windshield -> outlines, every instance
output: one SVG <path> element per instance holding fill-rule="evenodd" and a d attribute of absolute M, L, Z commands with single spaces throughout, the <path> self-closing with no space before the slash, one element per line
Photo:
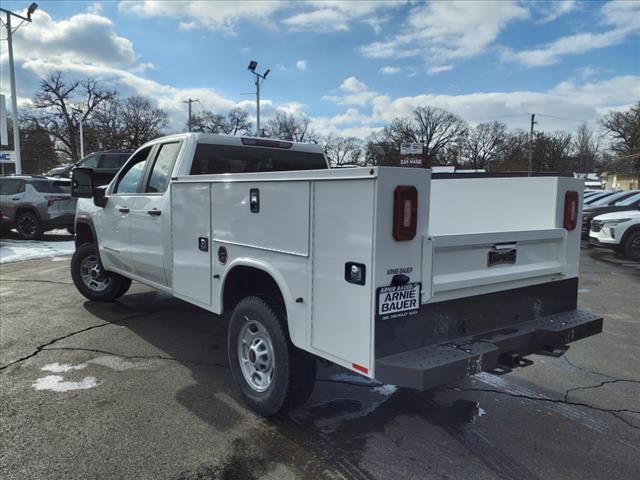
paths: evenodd
<path fill-rule="evenodd" d="M 628 190 L 623 192 L 618 192 L 608 195 L 590 203 L 591 206 L 603 206 L 607 205 L 616 200 L 629 195 Z"/>
<path fill-rule="evenodd" d="M 624 199 L 619 201 L 614 204 L 617 206 L 627 206 L 631 205 L 636 202 L 640 201 L 640 193 L 636 193 L 636 194 Z"/>
<path fill-rule="evenodd" d="M 614 193 L 612 192 L 606 192 L 602 193 L 599 193 L 591 196 L 583 202 L 587 205 L 592 205 L 592 204 L 600 199 L 603 199 L 612 195 Z"/>

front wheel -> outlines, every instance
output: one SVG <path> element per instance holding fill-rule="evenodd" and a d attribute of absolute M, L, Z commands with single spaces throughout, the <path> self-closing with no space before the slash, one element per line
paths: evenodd
<path fill-rule="evenodd" d="M 313 389 L 316 371 L 316 362 L 313 356 L 293 346 L 284 330 L 284 316 L 263 299 L 255 296 L 249 296 L 240 301 L 234 310 L 230 322 L 228 338 L 228 354 L 232 374 L 246 403 L 260 415 L 271 416 L 295 407 L 307 400 Z"/>
<path fill-rule="evenodd" d="M 626 239 L 624 244 L 623 249 L 625 256 L 636 261 L 640 261 L 640 230 L 636 230 L 631 233 Z"/>
<path fill-rule="evenodd" d="M 110 302 L 122 296 L 129 288 L 131 284 L 131 280 L 115 273 L 111 272 L 105 271 L 101 265 L 95 245 L 91 243 L 86 243 L 77 248 L 71 260 L 71 275 L 74 283 L 79 292 L 89 300 L 103 302 Z"/>

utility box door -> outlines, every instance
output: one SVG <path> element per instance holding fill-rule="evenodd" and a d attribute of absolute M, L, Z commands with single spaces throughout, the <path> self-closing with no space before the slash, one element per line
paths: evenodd
<path fill-rule="evenodd" d="M 210 210 L 211 206 L 210 183 L 174 183 L 171 187 L 173 266 L 173 288 L 175 296 L 207 308 L 211 308 L 211 217 Z"/>
<path fill-rule="evenodd" d="M 314 183 L 313 205 L 312 314 L 312 346 L 352 364 L 356 363 L 370 369 L 372 282 L 373 216 L 374 181 L 370 180 L 344 181 L 323 181 Z M 345 281 L 345 266 L 348 261 L 366 266 L 364 286 Z"/>

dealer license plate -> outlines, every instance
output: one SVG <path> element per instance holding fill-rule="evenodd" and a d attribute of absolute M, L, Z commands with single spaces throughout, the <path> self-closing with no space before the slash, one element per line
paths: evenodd
<path fill-rule="evenodd" d="M 420 294 L 421 284 L 417 282 L 403 285 L 380 287 L 378 290 L 378 299 L 377 314 L 384 319 L 403 317 L 417 313 L 420 305 Z"/>
<path fill-rule="evenodd" d="M 487 259 L 487 266 L 489 267 L 497 265 L 508 264 L 515 264 L 517 259 L 517 249 L 507 249 L 501 250 L 493 249 L 488 252 Z"/>

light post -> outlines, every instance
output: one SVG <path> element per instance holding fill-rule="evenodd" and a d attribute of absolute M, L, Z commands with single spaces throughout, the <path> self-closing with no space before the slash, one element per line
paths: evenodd
<path fill-rule="evenodd" d="M 80 159 L 84 158 L 84 141 L 83 130 L 84 112 L 79 108 L 73 107 L 72 110 L 77 113 L 79 114 L 79 126 L 80 148 Z"/>
<path fill-rule="evenodd" d="M 260 88 L 261 84 L 267 77 L 271 69 L 268 69 L 262 74 L 257 73 L 255 70 L 257 66 L 257 62 L 253 60 L 249 64 L 248 68 L 255 77 L 256 93 L 256 136 L 259 137 L 261 136 L 260 123 Z"/>
<path fill-rule="evenodd" d="M 38 6 L 35 2 L 28 7 L 26 18 L 8 10 L 0 8 L 0 10 L 6 14 L 6 23 L 8 47 L 9 58 L 10 84 L 12 104 L 13 138 L 14 142 L 15 160 L 15 174 L 22 174 L 21 164 L 19 126 L 17 104 L 14 63 L 13 54 L 11 17 L 14 16 L 24 21 L 31 22 L 31 15 L 37 10 Z M 16 29 L 20 27 L 20 24 Z"/>

